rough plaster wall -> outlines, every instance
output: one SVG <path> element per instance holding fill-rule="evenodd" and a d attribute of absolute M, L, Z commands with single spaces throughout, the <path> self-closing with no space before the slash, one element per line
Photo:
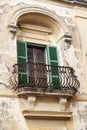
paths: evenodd
<path fill-rule="evenodd" d="M 29 6 L 41 7 L 49 9 L 49 10 L 54 12 L 54 13 L 59 15 L 57 16 L 62 16 L 64 20 L 67 24 L 69 27 L 70 23 L 72 25 L 72 29 L 75 24 L 73 20 L 74 19 L 75 11 L 74 12 L 73 8 L 69 8 L 62 6 L 64 7 L 62 7 L 57 4 L 53 4 L 46 2 L 41 2 L 37 0 L 0 0 L 0 6 L 1 6 L 0 10 L 1 14 L 3 12 L 2 8 L 3 6 L 8 5 L 14 9 L 15 6 L 17 8 L 15 8 L 16 10 L 19 6 L 19 8 L 24 7 L 28 7 L 26 6 L 30 7 Z M 9 13 L 11 13 L 10 11 Z"/>
<path fill-rule="evenodd" d="M 66 121 L 62 120 L 63 121 L 55 120 L 45 120 L 47 119 L 43 120 L 39 120 L 39 119 L 36 120 L 32 119 L 34 120 L 29 119 L 27 120 L 26 118 L 26 121 L 29 127 L 29 130 L 69 130 L 67 128 Z M 34 127 L 33 125 L 34 123 Z"/>
<path fill-rule="evenodd" d="M 7 32 L 9 32 L 7 27 L 10 22 L 12 14 L 18 9 L 26 6 L 37 6 L 47 8 L 52 11 L 53 11 L 59 16 L 63 19 L 69 28 L 72 35 L 76 32 L 75 27 L 75 20 L 74 18 L 75 14 L 73 9 L 65 8 L 67 7 L 62 7 L 54 5 L 45 4 L 34 0 L 0 0 L 0 87 L 3 86 L 4 86 L 8 87 L 9 83 L 8 80 L 11 73 L 13 64 L 16 63 L 16 44 L 15 40 L 17 39 L 11 40 L 11 34 Z M 17 99 L 1 98 L 0 99 L 0 130 L 27 130 L 26 125 L 25 126 L 23 119 L 22 121 L 22 116 L 20 112 Z M 81 87 L 83 87 L 83 89 L 81 89 L 81 92 L 85 92 L 86 89 L 82 86 L 85 86 L 84 81 L 84 76 L 82 76 L 82 71 L 81 66 L 82 68 L 81 59 L 80 46 L 74 42 L 74 38 L 75 38 L 73 35 L 73 44 L 70 44 L 70 45 L 61 40 L 59 43 L 58 47 L 59 49 L 59 57 L 60 65 L 65 65 L 73 67 L 76 71 L 76 74 L 81 82 Z M 78 108 L 85 110 L 85 104 L 87 103 L 83 102 L 85 103 L 79 103 L 75 104 L 74 109 L 74 110 L 75 130 L 86 130 L 87 127 L 85 126 L 87 122 L 87 121 L 84 120 L 82 116 L 81 117 L 82 111 L 79 115 Z M 23 128 L 22 126 L 23 123 Z M 81 123 L 82 121 L 82 125 Z"/>
<path fill-rule="evenodd" d="M 18 99 L 14 98 L 7 98 L 3 97 L 1 98 L 0 99 L 0 130 L 28 130 L 23 118 L 22 114 L 21 114 L 19 106 Z"/>
<path fill-rule="evenodd" d="M 6 42 L 2 41 L 4 42 L 0 42 L 0 86 L 10 87 L 9 86 L 9 78 L 11 75 L 12 67 L 14 63 L 16 63 L 15 57 L 16 57 L 15 49 L 16 51 L 15 47 L 15 43 L 11 41 L 6 41 L 8 42 L 4 41 Z"/>
<path fill-rule="evenodd" d="M 0 6 L 1 7 L 0 12 L 0 87 L 3 86 L 8 87 L 9 83 L 9 77 L 11 73 L 12 70 L 11 70 L 14 63 L 16 63 L 16 57 L 15 59 L 16 55 L 16 44 L 14 39 L 12 42 L 11 37 L 11 36 L 8 30 L 8 28 L 9 20 L 11 16 L 10 16 L 12 12 L 11 10 L 13 10 L 6 5 L 3 6 Z"/>
<path fill-rule="evenodd" d="M 73 33 L 73 31 L 72 31 L 74 27 L 75 23 L 74 22 L 74 13 L 73 9 L 65 8 L 67 7 L 62 7 L 54 5 L 49 4 L 47 3 L 45 4 L 42 2 L 37 1 L 33 0 L 32 1 L 30 0 L 0 0 L 0 69 L 1 67 L 0 72 L 0 82 L 1 86 L 3 82 L 3 86 L 4 84 L 5 86 L 9 84 L 8 82 L 9 76 L 12 70 L 11 71 L 13 64 L 17 62 L 16 59 L 17 61 L 16 50 L 16 40 L 11 40 L 11 34 L 9 33 L 8 26 L 11 20 L 13 13 L 17 10 L 24 7 L 34 6 L 46 8 L 55 13 L 59 15 L 57 16 L 61 16 L 61 20 L 62 18 L 63 20 L 70 29 L 70 32 Z M 69 62 L 71 62 L 70 60 Z M 70 63 L 69 65 L 71 65 Z M 63 56 L 62 57 L 63 59 Z"/>
<path fill-rule="evenodd" d="M 74 122 L 74 126 L 75 130 L 87 130 L 87 102 L 77 102 L 73 104 L 73 110 Z"/>
<path fill-rule="evenodd" d="M 75 72 L 75 74 L 80 82 L 80 84 L 81 88 L 79 88 L 79 92 L 84 93 L 82 92 L 86 92 L 85 83 L 84 77 L 82 71 L 83 73 L 82 67 L 82 63 L 80 55 L 81 57 L 81 49 L 78 47 L 77 49 L 72 43 L 71 45 L 67 45 L 67 43 L 66 43 L 62 45 L 62 53 L 63 51 L 62 55 L 63 53 L 64 64 L 65 66 L 69 66 L 74 68 Z"/>
<path fill-rule="evenodd" d="M 80 35 L 80 41 L 81 41 L 81 49 L 82 49 L 82 65 L 83 65 L 83 74 L 82 74 L 85 80 L 85 86 L 87 86 L 87 14 L 86 14 L 86 17 L 85 18 L 83 17 L 81 18 L 79 17 L 76 19 L 76 21 L 78 25 L 79 36 Z M 84 12 L 83 15 L 84 15 Z M 87 13 L 87 12 L 86 12 Z M 87 87 L 86 88 L 87 88 Z"/>

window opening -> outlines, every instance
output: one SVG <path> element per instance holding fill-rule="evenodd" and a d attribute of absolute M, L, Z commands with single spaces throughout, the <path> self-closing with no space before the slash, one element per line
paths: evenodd
<path fill-rule="evenodd" d="M 57 47 L 45 45 L 46 46 L 41 46 L 37 44 L 32 44 L 27 42 L 21 41 L 17 41 L 17 46 L 18 62 L 18 66 L 19 74 L 18 79 L 19 77 L 19 83 L 21 86 L 25 85 L 29 87 L 40 88 L 50 87 L 54 89 L 58 89 L 59 85 L 60 87 L 59 70 L 60 72 L 58 65 L 58 60 Z M 47 60 L 47 64 L 46 62 Z"/>

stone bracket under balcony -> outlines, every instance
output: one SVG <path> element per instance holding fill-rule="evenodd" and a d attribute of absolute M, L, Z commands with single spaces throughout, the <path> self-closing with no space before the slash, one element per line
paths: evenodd
<path fill-rule="evenodd" d="M 56 118 L 54 119 L 59 118 L 70 118 L 72 116 L 72 112 L 71 108 L 70 99 L 69 99 L 62 97 L 42 97 L 31 96 L 27 97 L 27 99 L 23 97 L 24 98 L 20 98 L 20 106 L 21 112 L 23 112 L 24 117 L 34 118 L 38 117 L 36 118 Z"/>

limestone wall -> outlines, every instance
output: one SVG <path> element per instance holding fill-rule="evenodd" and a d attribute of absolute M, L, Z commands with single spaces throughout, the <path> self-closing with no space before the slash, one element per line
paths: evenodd
<path fill-rule="evenodd" d="M 87 102 L 79 102 L 81 101 L 77 102 L 74 104 L 73 105 L 73 109 L 74 113 L 73 111 L 74 119 L 74 121 L 75 125 L 74 123 L 75 130 L 86 130 L 87 128 Z"/>
<path fill-rule="evenodd" d="M 22 115 L 20 111 L 18 99 L 16 98 L 12 98 L 0 97 L 0 130 L 28 130 L 28 129 Z"/>
<path fill-rule="evenodd" d="M 62 27 L 62 24 L 60 25 L 63 32 L 70 33 L 72 36 L 72 40 L 71 44 L 67 44 L 64 39 L 63 35 L 62 34 L 58 42 L 54 43 L 54 44 L 58 46 L 59 54 L 59 59 L 60 65 L 69 66 L 74 68 L 80 82 L 80 86 L 79 91 L 80 94 L 87 94 L 87 79 L 86 81 L 87 75 L 87 48 L 87 23 L 87 12 L 86 8 L 83 8 L 75 7 L 58 3 L 53 3 L 44 1 L 28 0 L 0 0 L 0 93 L 1 97 L 2 95 L 4 96 L 0 98 L 0 130 L 27 130 L 27 127 L 21 112 L 19 105 L 18 99 L 14 97 L 12 98 L 6 98 L 6 94 L 8 97 L 8 93 L 10 93 L 9 96 L 14 96 L 15 94 L 8 90 L 13 86 L 10 86 L 9 81 L 12 71 L 12 67 L 16 62 L 17 64 L 17 56 L 16 43 L 17 37 L 15 36 L 12 40 L 12 35 L 9 30 L 8 25 L 11 24 L 11 21 L 16 13 L 22 9 L 27 8 L 33 7 L 42 8 L 48 10 L 49 14 L 51 12 L 55 14 L 55 16 L 58 16 L 64 24 L 65 29 Z M 85 113 L 87 114 L 86 110 L 86 106 L 87 102 L 82 102 L 78 101 L 80 102 L 75 103 L 73 107 L 73 113 L 75 126 L 75 130 L 86 130 L 87 128 L 86 123 L 87 123 L 86 119 L 86 115 L 84 118 Z M 40 107 L 37 108 L 39 111 L 39 108 L 43 106 L 40 103 Z M 55 110 L 58 110 L 57 105 L 54 106 L 56 106 Z M 12 22 L 17 22 L 17 19 L 14 21 Z M 43 108 L 44 111 L 47 108 Z M 83 123 L 81 125 L 80 121 L 81 122 Z M 54 40 L 53 38 L 52 41 Z"/>
<path fill-rule="evenodd" d="M 14 40 L 11 39 L 11 36 L 12 37 L 9 31 L 8 26 L 10 23 L 12 19 L 12 16 L 14 16 L 14 12 L 18 12 L 16 11 L 27 7 L 38 7 L 45 8 L 50 11 L 56 13 L 54 14 L 61 18 L 68 28 L 69 31 L 72 36 L 72 44 L 70 45 L 66 44 L 62 39 L 58 41 L 59 53 L 59 59 L 60 65 L 70 66 L 74 68 L 81 84 L 81 88 L 80 91 L 85 92 L 86 92 L 86 79 L 85 81 L 86 74 L 83 72 L 87 69 L 83 69 L 86 63 L 86 53 L 84 48 L 86 48 L 85 44 L 86 42 L 86 30 L 85 26 L 86 21 L 86 17 L 85 16 L 85 21 L 84 18 L 76 18 L 78 17 L 76 11 L 77 13 L 78 8 L 75 9 L 75 8 L 63 5 L 62 6 L 59 4 L 54 4 L 36 1 L 35 0 L 29 1 L 30 0 L 12 1 L 13 0 L 3 1 L 1 0 L 0 3 L 0 43 L 0 69 L 1 67 L 0 74 L 0 83 L 2 86 L 2 82 L 4 86 L 8 85 L 7 86 L 9 85 L 8 80 L 11 73 L 13 64 L 14 64 L 17 62 L 16 41 L 16 36 Z M 81 26 L 83 22 L 83 26 L 81 28 Z M 80 33 L 81 31 L 81 35 L 80 37 Z M 85 33 L 83 36 L 84 31 Z M 84 12 L 85 14 L 85 9 Z M 83 62 L 80 61 L 85 61 Z M 86 14 L 84 15 L 86 16 Z M 84 59 L 83 57 L 84 55 Z M 81 10 L 80 11 L 81 13 Z"/>

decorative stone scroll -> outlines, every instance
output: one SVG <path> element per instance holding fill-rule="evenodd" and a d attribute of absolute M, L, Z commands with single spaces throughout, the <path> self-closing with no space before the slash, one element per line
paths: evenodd
<path fill-rule="evenodd" d="M 18 28 L 19 27 L 13 24 L 9 24 L 11 25 L 8 25 L 9 30 L 12 36 L 11 37 L 12 41 L 16 35 Z"/>

